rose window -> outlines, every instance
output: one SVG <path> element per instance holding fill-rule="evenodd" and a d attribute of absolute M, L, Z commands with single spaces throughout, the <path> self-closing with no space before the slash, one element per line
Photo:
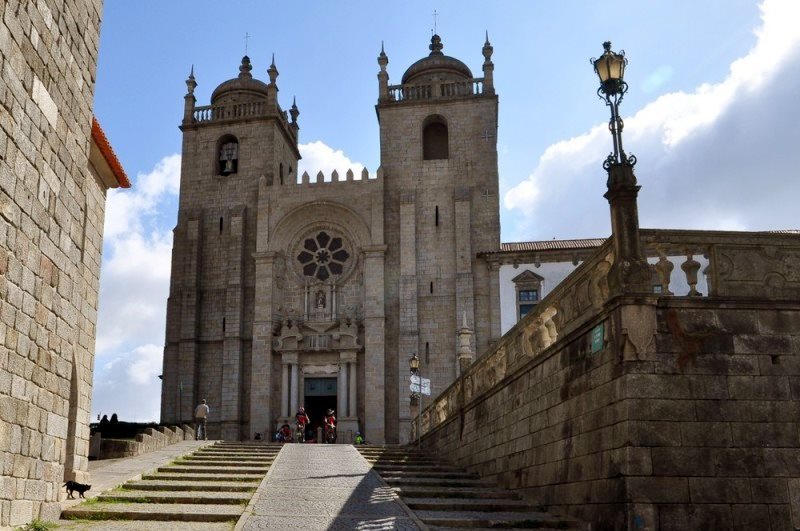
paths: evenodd
<path fill-rule="evenodd" d="M 297 255 L 297 259 L 302 267 L 303 274 L 308 277 L 313 277 L 323 281 L 332 276 L 338 276 L 342 274 L 345 264 L 351 255 L 344 249 L 342 238 L 338 237 L 332 237 L 322 230 L 316 236 L 304 239 L 303 248 Z"/>

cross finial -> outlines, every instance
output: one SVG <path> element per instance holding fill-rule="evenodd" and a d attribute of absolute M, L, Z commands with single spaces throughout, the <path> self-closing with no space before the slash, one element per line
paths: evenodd
<path fill-rule="evenodd" d="M 438 13 L 435 9 L 432 15 L 434 18 L 434 34 L 438 33 L 437 32 L 437 18 L 439 14 Z"/>
<path fill-rule="evenodd" d="M 248 41 L 251 36 L 246 31 L 245 38 L 245 55 L 247 55 L 248 51 Z"/>

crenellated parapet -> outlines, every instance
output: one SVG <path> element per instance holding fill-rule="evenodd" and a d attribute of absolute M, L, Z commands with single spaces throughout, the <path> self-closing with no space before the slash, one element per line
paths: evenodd
<path fill-rule="evenodd" d="M 358 179 L 352 169 L 349 169 L 341 175 L 337 170 L 333 170 L 328 178 L 322 171 L 318 171 L 313 177 L 306 171 L 302 174 L 300 182 L 288 184 L 307 185 L 333 185 L 339 183 L 375 183 L 383 179 L 382 171 L 379 169 L 375 175 L 371 175 L 367 169 L 363 168 L 359 174 Z"/>

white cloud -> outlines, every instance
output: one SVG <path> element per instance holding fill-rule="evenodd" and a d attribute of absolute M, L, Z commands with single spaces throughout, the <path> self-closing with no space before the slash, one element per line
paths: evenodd
<path fill-rule="evenodd" d="M 720 82 L 703 84 L 690 93 L 679 92 L 662 95 L 625 120 L 625 149 L 638 155 L 637 175 L 641 184 L 640 215 L 642 226 L 751 230 L 795 227 L 797 218 L 787 197 L 800 197 L 800 184 L 797 175 L 800 159 L 795 140 L 800 136 L 800 108 L 795 97 L 800 89 L 800 34 L 792 23 L 800 18 L 800 2 L 781 0 L 766 0 L 761 7 L 762 25 L 756 30 L 757 42 L 748 54 L 732 63 L 728 75 Z M 506 191 L 503 206 L 521 213 L 521 219 L 514 226 L 510 240 L 539 239 L 554 237 L 604 236 L 609 233 L 608 206 L 602 196 L 605 190 L 605 176 L 600 164 L 612 146 L 606 124 L 601 124 L 579 136 L 548 146 L 529 178 Z"/>
<path fill-rule="evenodd" d="M 163 157 L 149 173 L 138 174 L 130 190 L 111 190 L 107 205 L 96 349 L 98 358 L 95 374 L 94 414 L 117 412 L 122 420 L 157 420 L 159 415 L 160 387 L 156 377 L 161 371 L 172 246 L 172 222 L 179 188 L 181 159 L 178 154 Z"/>
<path fill-rule="evenodd" d="M 146 344 L 137 347 L 130 351 L 117 354 L 109 361 L 95 368 L 92 410 L 92 419 L 104 414 L 109 416 L 113 413 L 117 413 L 121 421 L 158 421 L 160 414 L 160 405 L 161 383 L 158 376 L 161 372 L 162 346 Z"/>
<path fill-rule="evenodd" d="M 330 180 L 332 172 L 336 170 L 343 179 L 348 169 L 352 169 L 355 178 L 360 178 L 364 165 L 347 157 L 342 150 L 335 150 L 320 140 L 300 145 L 298 147 L 302 158 L 299 163 L 298 174 L 301 177 L 306 170 L 313 181 L 318 172 L 322 171 L 326 181 Z"/>

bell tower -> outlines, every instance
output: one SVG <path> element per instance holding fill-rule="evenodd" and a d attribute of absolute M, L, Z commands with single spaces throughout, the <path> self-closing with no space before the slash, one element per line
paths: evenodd
<path fill-rule="evenodd" d="M 476 255 L 481 251 L 500 248 L 497 152 L 498 98 L 494 90 L 492 48 L 487 36 L 483 49 L 483 77 L 475 77 L 464 62 L 444 54 L 440 35 L 432 35 L 429 55 L 412 64 L 403 74 L 400 85 L 389 85 L 388 58 L 382 46 L 378 61 L 379 98 L 376 108 L 380 129 L 381 166 L 384 177 L 386 260 L 386 400 L 387 418 L 399 418 L 399 433 L 390 433 L 394 423 L 387 424 L 387 440 L 407 440 L 409 415 L 408 358 L 417 353 L 422 377 L 431 379 L 432 396 L 444 390 L 460 372 L 458 331 L 466 327 L 473 330 L 472 347 L 478 356 L 500 335 L 498 273 Z"/>
<path fill-rule="evenodd" d="M 260 226 L 259 201 L 268 191 L 295 181 L 298 159 L 298 110 L 294 103 L 287 113 L 278 104 L 277 68 L 273 60 L 267 71 L 268 83 L 254 78 L 249 57 L 243 56 L 237 76 L 222 83 L 212 92 L 210 105 L 197 106 L 194 92 L 197 85 L 193 68 L 187 81 L 183 118 L 180 128 L 183 134 L 179 208 L 177 224 L 174 230 L 172 265 L 168 304 L 162 394 L 162 422 L 181 423 L 192 421 L 194 406 L 205 397 L 212 408 L 209 424 L 209 437 L 238 440 L 248 432 L 252 415 L 251 379 L 269 350 L 263 345 L 270 337 L 260 329 L 271 327 L 267 318 L 255 311 L 257 294 L 255 255 L 258 251 Z M 255 387 L 260 394 L 270 396 L 269 381 L 261 371 L 255 377 L 266 382 Z M 269 401 L 261 399 L 256 414 L 269 416 Z"/>

